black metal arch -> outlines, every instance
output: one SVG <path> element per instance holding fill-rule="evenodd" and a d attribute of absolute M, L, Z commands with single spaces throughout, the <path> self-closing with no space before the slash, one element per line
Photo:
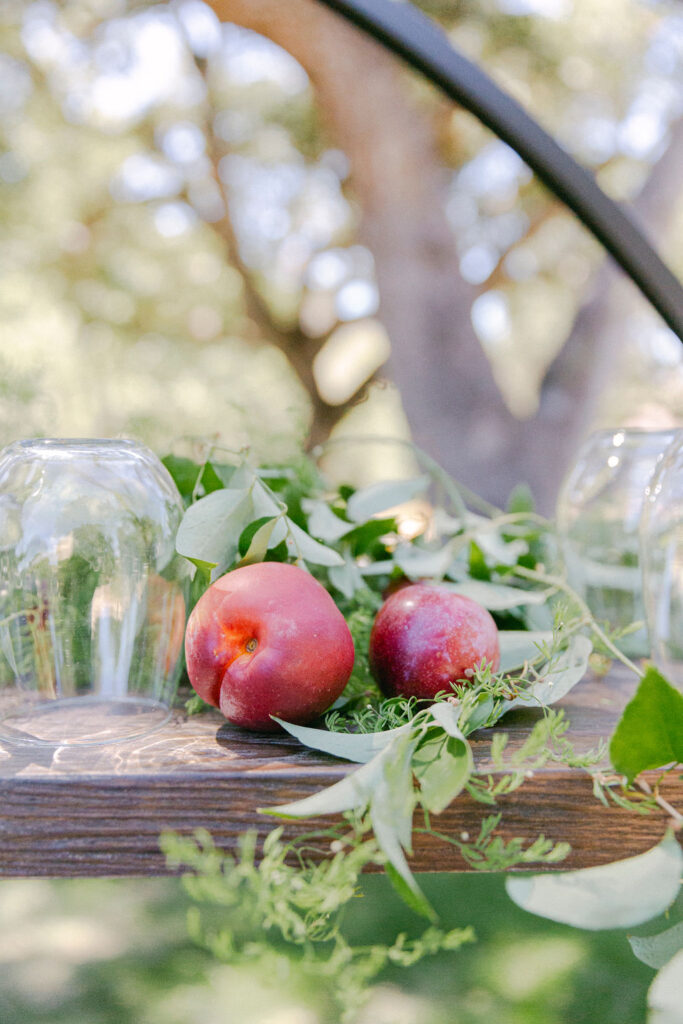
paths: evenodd
<path fill-rule="evenodd" d="M 401 0 L 317 0 L 344 17 L 422 73 L 445 93 L 476 116 L 519 154 L 549 189 L 572 210 L 611 254 L 683 342 L 683 288 L 624 209 L 602 191 L 591 174 L 583 168 L 509 96 L 479 68 L 455 50 L 439 26 L 412 5 Z"/>

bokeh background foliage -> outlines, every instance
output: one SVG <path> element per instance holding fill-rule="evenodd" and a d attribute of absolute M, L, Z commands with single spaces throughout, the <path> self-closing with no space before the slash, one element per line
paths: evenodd
<path fill-rule="evenodd" d="M 0 0 L 0 443 L 34 435 L 133 435 L 161 451 L 191 449 L 201 437 L 277 459 L 336 433 L 411 435 L 463 481 L 499 503 L 519 480 L 528 480 L 547 511 L 579 437 L 596 424 L 680 424 L 683 411 L 681 347 L 638 294 L 605 261 L 598 245 L 513 153 L 480 125 L 312 0 L 181 0 L 166 4 L 136 0 Z M 418 5 L 546 126 L 616 199 L 628 202 L 676 273 L 683 274 L 682 121 L 683 14 L 676 0 L 423 0 Z M 216 964 L 185 940 L 184 900 L 177 880 L 51 882 L 33 879 L 0 885 L 0 1019 L 6 1024 L 137 1024 L 254 1021 L 264 1024 L 315 1024 L 326 1019 L 325 991 L 301 991 L 296 978 L 279 979 L 276 994 L 253 976 Z M 480 943 L 384 980 L 365 1012 L 368 1022 L 640 1022 L 651 971 L 633 958 L 622 936 L 582 934 L 526 916 L 506 901 L 499 877 L 433 877 L 423 884 L 453 926 L 475 922 Z M 378 941 L 415 925 L 380 877 L 372 877 L 348 926 L 360 941 Z"/>
<path fill-rule="evenodd" d="M 287 977 L 264 978 L 261 971 L 219 964 L 185 939 L 185 898 L 177 879 L 159 880 L 4 881 L 0 889 L 0 1014 L 4 1024 L 335 1024 L 326 985 L 304 985 L 293 970 Z M 654 972 L 635 959 L 622 932 L 584 933 L 533 917 L 516 908 L 506 896 L 501 875 L 421 876 L 420 882 L 449 927 L 464 927 L 474 921 L 478 940 L 454 953 L 442 953 L 411 968 L 387 970 L 358 1017 L 358 1024 L 582 1024 L 642 1024 L 645 1018 L 645 992 Z M 400 902 L 383 876 L 369 876 L 345 926 L 348 937 L 358 943 L 391 942 L 401 930 L 417 934 L 423 927 Z"/>
<path fill-rule="evenodd" d="M 508 147 L 314 0 L 180 0 L 171 4 L 124 0 L 7 0 L 0 4 L 0 324 L 0 441 L 36 434 L 134 434 L 161 449 L 185 437 L 217 435 L 229 446 L 283 451 L 334 432 L 411 433 L 457 477 L 498 503 L 524 478 L 549 511 L 561 474 L 581 435 L 595 423 L 667 424 L 681 419 L 681 347 L 632 287 L 607 265 L 597 244 Z M 681 11 L 672 0 L 432 0 L 422 4 L 461 48 L 524 104 L 617 199 L 628 202 L 676 272 L 682 273 Z"/>

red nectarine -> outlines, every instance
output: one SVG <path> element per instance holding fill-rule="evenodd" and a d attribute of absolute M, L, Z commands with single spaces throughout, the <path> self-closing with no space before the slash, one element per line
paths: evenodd
<path fill-rule="evenodd" d="M 304 569 L 288 564 L 267 561 L 235 569 L 214 582 L 199 600 L 188 621 L 185 645 L 188 674 L 193 687 L 205 701 L 218 707 L 229 721 L 250 729 L 271 731 L 277 728 L 272 715 L 303 725 L 325 711 L 343 691 L 353 667 L 354 646 L 346 621 L 326 589 Z"/>
<path fill-rule="evenodd" d="M 489 662 L 495 671 L 499 666 L 500 656 L 497 627 L 490 613 L 475 601 L 436 585 L 416 584 L 397 591 L 388 598 L 377 613 L 370 636 L 369 655 L 370 668 L 380 687 L 387 696 L 413 696 L 423 699 L 433 699 L 439 691 L 449 690 L 452 682 L 467 681 L 482 662 Z"/>

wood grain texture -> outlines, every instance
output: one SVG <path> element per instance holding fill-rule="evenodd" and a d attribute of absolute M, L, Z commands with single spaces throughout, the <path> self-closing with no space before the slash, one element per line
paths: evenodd
<path fill-rule="evenodd" d="M 188 718 L 179 709 L 165 726 L 141 740 L 95 747 L 33 747 L 10 744 L 0 745 L 0 790 L 3 796 L 0 823 L 0 876 L 95 876 L 160 875 L 168 871 L 157 843 L 161 832 L 168 829 L 187 834 L 200 827 L 209 829 L 219 847 L 233 850 L 238 834 L 253 826 L 264 835 L 277 821 L 259 814 L 257 810 L 307 796 L 343 777 L 354 766 L 307 750 L 288 737 L 249 734 L 225 723 L 216 711 Z M 664 815 L 641 816 L 619 808 L 604 808 L 593 796 L 590 778 L 581 770 L 550 766 L 535 773 L 519 790 L 500 800 L 501 835 L 534 838 L 541 832 L 551 839 L 569 841 L 573 853 L 559 868 L 584 867 L 640 853 L 661 839 L 667 825 Z M 620 712 L 637 684 L 623 672 L 615 671 L 606 679 L 586 679 L 562 702 L 572 723 L 569 735 L 578 750 L 585 751 L 609 737 Z M 412 865 L 416 871 L 467 870 L 455 847 L 418 833 Z M 450 836 L 476 835 L 485 808 L 464 795 L 431 822 L 433 827 Z M 520 746 L 540 712 L 518 711 L 508 715 L 501 725 L 510 736 L 510 750 Z M 477 765 L 487 770 L 490 732 L 483 730 L 472 739 Z M 664 793 L 674 804 L 683 805 L 683 781 L 673 772 Z M 288 823 L 287 835 L 311 831 L 311 822 Z"/>

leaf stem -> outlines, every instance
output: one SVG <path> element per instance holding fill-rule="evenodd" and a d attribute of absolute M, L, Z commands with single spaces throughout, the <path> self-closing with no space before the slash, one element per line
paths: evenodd
<path fill-rule="evenodd" d="M 683 829 L 683 815 L 664 798 L 659 793 L 656 786 L 654 790 L 646 780 L 640 778 L 635 780 L 638 788 L 648 796 L 654 799 L 658 806 L 663 810 L 671 817 L 675 831 Z"/>

